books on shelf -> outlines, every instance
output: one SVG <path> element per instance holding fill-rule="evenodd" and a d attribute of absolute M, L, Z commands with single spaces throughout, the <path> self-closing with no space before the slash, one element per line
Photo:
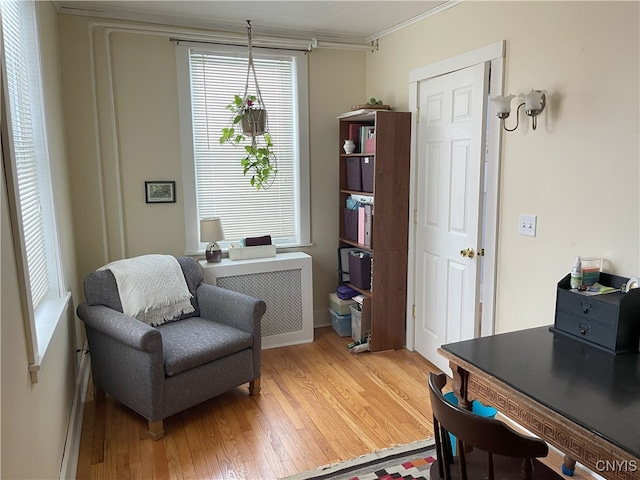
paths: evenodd
<path fill-rule="evenodd" d="M 366 246 L 371 247 L 372 221 L 373 206 L 369 204 L 360 204 L 358 208 L 358 243 Z"/>
<path fill-rule="evenodd" d="M 348 125 L 348 139 L 353 140 L 356 147 L 355 153 L 374 153 L 375 149 L 375 126 L 367 124 L 357 123 L 352 123 Z"/>
<path fill-rule="evenodd" d="M 351 240 L 367 247 L 372 247 L 372 233 L 373 211 L 373 204 L 369 203 L 362 203 L 348 196 L 344 212 L 344 238 Z"/>
<path fill-rule="evenodd" d="M 359 153 L 374 153 L 375 149 L 375 126 L 365 125 L 360 128 L 360 146 Z"/>
<path fill-rule="evenodd" d="M 357 150 L 353 153 L 361 153 L 360 147 L 361 129 L 366 125 L 361 123 L 351 123 L 348 127 L 348 139 L 353 140 Z"/>
<path fill-rule="evenodd" d="M 372 231 L 373 209 L 373 205 L 365 204 L 364 207 L 365 212 L 364 223 L 364 245 L 371 247 L 372 245 Z"/>
<path fill-rule="evenodd" d="M 375 126 L 367 126 L 361 134 L 364 138 L 364 147 L 360 152 L 367 153 L 375 153 Z"/>

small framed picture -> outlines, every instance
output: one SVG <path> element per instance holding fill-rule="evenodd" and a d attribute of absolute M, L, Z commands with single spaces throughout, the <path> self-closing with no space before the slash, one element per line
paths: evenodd
<path fill-rule="evenodd" d="M 145 199 L 146 203 L 176 203 L 175 190 L 175 181 L 145 181 Z"/>

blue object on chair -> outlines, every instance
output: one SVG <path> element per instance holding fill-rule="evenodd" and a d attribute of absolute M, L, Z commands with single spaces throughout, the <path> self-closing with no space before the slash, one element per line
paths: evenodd
<path fill-rule="evenodd" d="M 495 418 L 497 411 L 495 408 L 488 406 L 483 405 L 480 401 L 474 400 L 472 403 L 472 413 L 476 414 L 482 417 L 489 418 Z M 452 391 L 448 393 L 444 394 L 445 399 L 454 405 L 458 405 L 458 399 Z M 453 456 L 456 456 L 456 437 L 449 433 L 452 448 L 452 452 Z"/>

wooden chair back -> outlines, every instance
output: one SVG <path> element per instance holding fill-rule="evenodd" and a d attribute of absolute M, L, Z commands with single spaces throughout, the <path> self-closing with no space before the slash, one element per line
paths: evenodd
<path fill-rule="evenodd" d="M 548 454 L 548 446 L 543 440 L 522 435 L 500 421 L 492 418 L 482 417 L 449 402 L 442 394 L 442 389 L 446 383 L 446 374 L 430 373 L 429 378 L 430 397 L 433 414 L 434 428 L 437 450 L 439 477 L 448 480 L 454 478 L 467 479 L 467 467 L 465 458 L 471 447 L 487 452 L 486 476 L 490 480 L 494 480 L 496 473 L 494 469 L 494 455 L 523 458 L 521 475 L 512 471 L 511 476 L 503 477 L 504 473 L 500 472 L 501 478 L 521 478 L 525 480 L 533 480 L 533 458 L 544 457 Z M 460 473 L 452 477 L 451 466 L 453 459 L 448 432 L 456 437 L 456 450 Z"/>

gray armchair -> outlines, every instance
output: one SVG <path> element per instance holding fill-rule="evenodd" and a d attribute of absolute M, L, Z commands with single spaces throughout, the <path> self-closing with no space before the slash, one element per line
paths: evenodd
<path fill-rule="evenodd" d="M 261 319 L 266 309 L 264 301 L 246 295 L 202 283 L 203 278 L 197 262 L 189 257 L 178 257 L 190 293 L 194 296 L 191 301 L 195 311 L 170 322 L 154 327 L 122 313 L 122 307 L 115 278 L 109 270 L 90 273 L 84 280 L 86 302 L 78 306 L 77 314 L 85 323 L 91 358 L 93 380 L 98 400 L 108 393 L 148 420 L 150 437 L 156 440 L 164 436 L 163 419 L 248 382 L 250 395 L 258 394 L 260 390 L 261 354 Z"/>

